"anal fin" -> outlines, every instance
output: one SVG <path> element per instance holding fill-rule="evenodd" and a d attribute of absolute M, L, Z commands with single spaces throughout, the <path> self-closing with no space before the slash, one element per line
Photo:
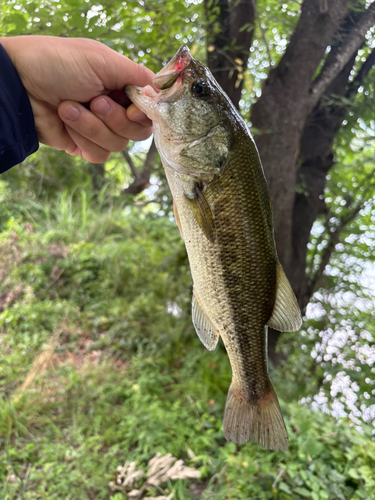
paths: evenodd
<path fill-rule="evenodd" d="M 270 319 L 267 323 L 269 327 L 282 332 L 291 332 L 298 331 L 302 324 L 302 319 L 301 314 L 295 295 L 280 263 L 278 261 L 276 271 L 276 295 L 274 308 Z"/>
<path fill-rule="evenodd" d="M 213 351 L 216 347 L 219 337 L 219 333 L 214 327 L 204 311 L 194 290 L 192 301 L 192 320 L 197 334 L 203 344 L 208 350 Z"/>

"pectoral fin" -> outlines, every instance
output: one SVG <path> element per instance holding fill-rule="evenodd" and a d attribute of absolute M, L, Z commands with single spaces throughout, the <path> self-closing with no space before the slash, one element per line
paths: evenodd
<path fill-rule="evenodd" d="M 194 192 L 190 195 L 185 195 L 189 205 L 193 213 L 195 219 L 205 235 L 211 242 L 215 240 L 215 228 L 213 215 L 209 205 L 204 195 L 199 186 L 196 186 Z"/>
<path fill-rule="evenodd" d="M 282 332 L 293 332 L 299 330 L 302 324 L 302 319 L 300 310 L 294 293 L 282 267 L 278 261 L 276 271 L 276 279 L 277 283 L 275 305 L 270 319 L 268 322 L 268 326 Z"/>
<path fill-rule="evenodd" d="M 194 290 L 193 294 L 192 305 L 192 318 L 195 329 L 198 336 L 203 344 L 208 350 L 213 351 L 216 347 L 219 337 L 219 333 L 214 327 L 201 306 L 199 300 L 196 295 Z"/>
<path fill-rule="evenodd" d="M 173 209 L 175 221 L 180 233 L 181 238 L 184 239 L 183 236 L 181 224 L 179 215 L 177 207 L 177 205 L 174 199 L 173 200 Z"/>

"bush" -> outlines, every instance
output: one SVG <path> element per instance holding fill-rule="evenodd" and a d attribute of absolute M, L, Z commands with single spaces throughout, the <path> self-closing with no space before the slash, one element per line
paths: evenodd
<path fill-rule="evenodd" d="M 0 236 L 0 337 L 2 356 L 0 367 L 1 392 L 0 415 L 0 498 L 61 499 L 125 499 L 124 493 L 111 491 L 108 484 L 115 479 L 117 467 L 134 460 L 142 470 L 156 453 L 170 453 L 201 472 L 201 480 L 168 482 L 166 495 L 173 492 L 175 499 L 211 498 L 216 499 L 358 499 L 374 498 L 375 445 L 365 433 L 360 434 L 347 421 L 340 424 L 327 415 L 312 412 L 294 402 L 282 405 L 290 439 L 288 452 L 268 452 L 250 443 L 240 447 L 225 441 L 222 432 L 223 410 L 231 376 L 229 363 L 222 345 L 213 354 L 205 350 L 194 334 L 190 316 L 191 283 L 186 256 L 176 228 L 168 218 L 158 218 L 125 206 L 112 207 L 76 193 L 76 199 L 61 192 L 47 210 L 41 202 L 31 202 L 24 214 L 3 224 Z M 146 496 L 162 494 L 156 491 L 145 491 Z"/>

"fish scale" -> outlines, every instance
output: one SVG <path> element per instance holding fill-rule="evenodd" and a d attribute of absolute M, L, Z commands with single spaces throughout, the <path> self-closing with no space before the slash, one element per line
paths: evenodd
<path fill-rule="evenodd" d="M 192 213 L 188 208 L 184 185 L 179 175 L 176 179 L 174 171 L 166 167 L 168 180 L 173 197 L 178 207 L 182 232 L 189 235 L 185 242 L 190 264 L 194 285 L 204 309 L 213 321 L 223 341 L 231 363 L 234 383 L 241 394 L 250 398 L 262 396 L 269 385 L 266 352 L 266 333 L 264 327 L 271 315 L 274 303 L 274 295 L 276 276 L 276 253 L 273 246 L 268 253 L 257 251 L 257 247 L 266 247 L 272 237 L 262 215 L 267 209 L 268 200 L 262 199 L 259 195 L 259 182 L 265 182 L 264 177 L 259 162 L 250 169 L 248 167 L 254 155 L 251 150 L 254 145 L 242 140 L 240 135 L 238 141 L 244 151 L 238 152 L 229 161 L 222 176 L 204 189 L 205 196 L 213 211 L 216 233 L 216 240 L 212 242 L 202 236 L 202 231 Z M 218 181 L 222 187 L 219 195 L 217 185 Z M 257 176 L 256 168 L 261 171 Z"/>
<path fill-rule="evenodd" d="M 126 87 L 129 97 L 153 120 L 155 143 L 160 154 L 174 201 L 175 218 L 187 250 L 194 286 L 192 305 L 193 324 L 200 339 L 209 350 L 214 350 L 221 335 L 232 369 L 232 383 L 229 389 L 224 414 L 223 429 L 226 439 L 239 443 L 251 440 L 267 449 L 286 449 L 288 445 L 287 433 L 276 395 L 269 377 L 267 363 L 267 326 L 283 331 L 295 331 L 301 326 L 301 316 L 294 294 L 278 260 L 274 239 L 271 204 L 266 182 L 256 146 L 243 120 L 206 67 L 193 58 L 186 47 L 181 47 L 177 54 L 153 80 L 160 93 L 150 88 Z"/>

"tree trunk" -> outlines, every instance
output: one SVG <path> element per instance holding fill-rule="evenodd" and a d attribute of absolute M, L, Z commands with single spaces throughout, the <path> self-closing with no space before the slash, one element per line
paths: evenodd
<path fill-rule="evenodd" d="M 280 260 L 289 276 L 292 260 L 292 216 L 295 193 L 296 177 L 296 160 L 300 138 L 304 124 L 309 113 L 311 104 L 310 88 L 313 77 L 324 56 L 326 49 L 347 13 L 348 0 L 338 0 L 331 2 L 327 12 L 321 12 L 320 3 L 315 0 L 305 0 L 297 27 L 284 54 L 277 67 L 271 70 L 267 79 L 261 96 L 252 108 L 252 124 L 260 132 L 255 138 L 266 175 L 273 205 L 275 237 Z"/>
<path fill-rule="evenodd" d="M 255 5 L 254 0 L 238 0 L 234 1 L 220 0 L 216 3 L 211 0 L 205 0 L 205 6 L 207 21 L 207 54 L 208 66 L 215 78 L 237 108 L 241 97 L 242 83 L 242 70 L 246 70 L 254 29 Z"/>
<path fill-rule="evenodd" d="M 340 97 L 349 97 L 355 93 L 374 63 L 375 56 L 372 51 L 353 82 L 348 81 L 355 62 L 356 50 L 311 110 L 315 100 L 311 98 L 311 83 L 299 77 L 298 82 L 304 82 L 304 86 L 296 86 L 292 92 L 295 75 L 284 76 L 293 66 L 288 57 L 288 52 L 292 46 L 293 37 L 285 54 L 286 62 L 282 59 L 278 67 L 272 71 L 266 83 L 265 90 L 258 102 L 254 105 L 252 117 L 254 126 L 262 130 L 268 125 L 270 133 L 257 137 L 257 143 L 269 183 L 274 210 L 275 234 L 279 256 L 285 268 L 302 310 L 307 306 L 320 276 L 316 276 L 310 281 L 306 274 L 306 264 L 307 248 L 313 223 L 325 207 L 323 195 L 328 171 L 334 164 L 333 143 L 350 106 L 340 101 Z M 332 48 L 323 67 L 322 74 L 325 68 L 337 67 L 336 63 L 348 39 L 352 40 L 352 30 L 363 21 L 363 12 L 354 12 L 347 16 L 341 26 L 332 23 L 327 31 L 332 38 Z M 285 354 L 277 353 L 276 345 L 282 333 L 269 329 L 269 355 L 275 366 L 285 359 Z M 311 62 L 314 55 L 310 52 L 307 56 L 309 62 L 298 61 L 298 68 L 306 77 L 307 71 L 313 76 Z M 336 104 L 326 105 L 331 95 L 335 96 Z M 300 35 L 309 37 L 306 25 Z M 298 44 L 298 25 L 294 37 Z M 303 12 L 299 24 L 304 25 Z M 322 45 L 318 49 L 322 58 Z M 321 266 L 319 273 L 323 272 L 325 266 Z M 316 19 L 320 17 L 315 9 Z M 287 67 L 283 72 L 284 62 Z M 336 23 L 340 16 L 334 18 Z M 335 246 L 333 242 L 331 254 Z"/>

